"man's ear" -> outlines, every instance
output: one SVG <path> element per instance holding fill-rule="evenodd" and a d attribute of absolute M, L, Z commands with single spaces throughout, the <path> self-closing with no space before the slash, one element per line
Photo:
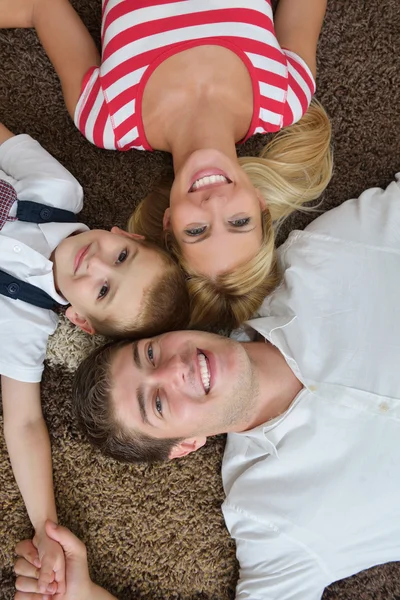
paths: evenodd
<path fill-rule="evenodd" d="M 206 437 L 199 437 L 195 438 L 189 438 L 184 440 L 172 448 L 169 455 L 169 459 L 179 458 L 185 456 L 190 453 L 195 451 L 202 447 L 206 443 L 207 439 Z"/>
<path fill-rule="evenodd" d="M 171 229 L 171 220 L 170 216 L 171 214 L 170 207 L 169 207 L 165 210 L 163 218 L 163 231 Z"/>
<path fill-rule="evenodd" d="M 87 333 L 93 335 L 95 331 L 89 320 L 76 312 L 72 306 L 69 306 L 66 311 L 65 315 L 72 323 L 80 328 Z"/>
<path fill-rule="evenodd" d="M 115 226 L 111 228 L 111 233 L 116 234 L 127 237 L 131 239 L 138 240 L 145 240 L 145 236 L 139 234 L 133 233 L 128 232 Z"/>

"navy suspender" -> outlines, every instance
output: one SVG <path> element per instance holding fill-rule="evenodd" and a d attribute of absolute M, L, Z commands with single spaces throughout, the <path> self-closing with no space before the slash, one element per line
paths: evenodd
<path fill-rule="evenodd" d="M 76 216 L 73 212 L 30 201 L 18 201 L 17 208 L 17 220 L 40 224 L 51 222 L 61 222 L 66 223 L 77 222 Z"/>
<path fill-rule="evenodd" d="M 0 271 L 0 295 L 3 295 L 15 300 L 21 300 L 38 307 L 52 310 L 58 307 L 58 303 L 49 295 L 38 287 L 22 281 L 3 271 Z"/>
<path fill-rule="evenodd" d="M 48 309 L 55 309 L 60 305 L 49 295 L 38 287 L 26 282 L 20 280 L 14 276 L 0 270 L 0 294 L 15 300 L 20 300 L 41 308 Z M 48 222 L 61 222 L 66 223 L 77 222 L 76 216 L 73 212 L 30 201 L 18 201 L 17 210 L 17 220 L 40 224 Z"/>

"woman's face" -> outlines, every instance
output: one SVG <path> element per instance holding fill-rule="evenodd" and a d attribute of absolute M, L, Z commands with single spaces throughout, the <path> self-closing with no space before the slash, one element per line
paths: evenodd
<path fill-rule="evenodd" d="M 256 255 L 261 245 L 262 235 L 261 215 L 263 207 L 262 199 L 239 164 L 217 150 L 199 150 L 192 154 L 175 176 L 170 198 L 170 208 L 165 212 L 164 227 L 172 230 L 185 259 L 195 271 L 213 278 L 221 273 L 233 271 L 236 266 L 244 263 Z"/>

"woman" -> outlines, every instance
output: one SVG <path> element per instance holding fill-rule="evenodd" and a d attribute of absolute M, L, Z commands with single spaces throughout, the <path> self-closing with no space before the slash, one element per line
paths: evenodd
<path fill-rule="evenodd" d="M 34 26 L 61 80 L 66 105 L 77 126 L 88 139 L 100 147 L 121 150 L 132 148 L 172 152 L 175 178 L 171 188 L 153 192 L 143 203 L 133 220 L 135 229 L 161 244 L 166 243 L 187 273 L 192 309 L 192 325 L 235 325 L 250 316 L 279 280 L 274 253 L 274 226 L 292 211 L 320 195 L 331 176 L 330 125 L 323 108 L 316 103 L 306 112 L 315 89 L 316 48 L 327 0 L 280 0 L 274 22 L 269 0 L 104 0 L 102 20 L 102 55 L 101 59 L 88 32 L 67 0 L 0 0 L 0 27 Z M 265 148 L 260 157 L 237 160 L 235 145 L 256 133 L 274 132 L 291 125 Z M 161 218 L 159 205 L 169 196 L 169 202 Z"/>

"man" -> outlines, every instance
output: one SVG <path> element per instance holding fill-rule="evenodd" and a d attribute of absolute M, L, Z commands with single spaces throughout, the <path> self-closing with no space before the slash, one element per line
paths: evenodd
<path fill-rule="evenodd" d="M 236 542 L 240 573 L 236 597 L 257 600 L 318 600 L 328 584 L 380 563 L 400 560 L 400 387 L 398 372 L 400 357 L 400 180 L 383 190 L 373 189 L 316 219 L 304 232 L 294 231 L 278 252 L 285 277 L 280 287 L 263 304 L 259 317 L 247 323 L 247 332 L 264 340 L 242 343 L 203 332 L 176 332 L 140 342 L 124 342 L 99 351 L 80 366 L 75 392 L 80 419 L 88 434 L 107 454 L 126 460 L 180 457 L 202 446 L 210 434 L 229 433 L 222 471 L 226 499 L 222 508 L 228 528 Z M 17 572 L 27 574 L 23 590 L 35 592 L 36 581 L 26 560 Z M 85 600 L 100 598 L 93 583 L 86 585 Z M 73 559 L 86 567 L 83 560 L 71 550 Z M 33 548 L 25 541 L 22 554 Z M 21 600 L 34 597 L 20 594 Z"/>

